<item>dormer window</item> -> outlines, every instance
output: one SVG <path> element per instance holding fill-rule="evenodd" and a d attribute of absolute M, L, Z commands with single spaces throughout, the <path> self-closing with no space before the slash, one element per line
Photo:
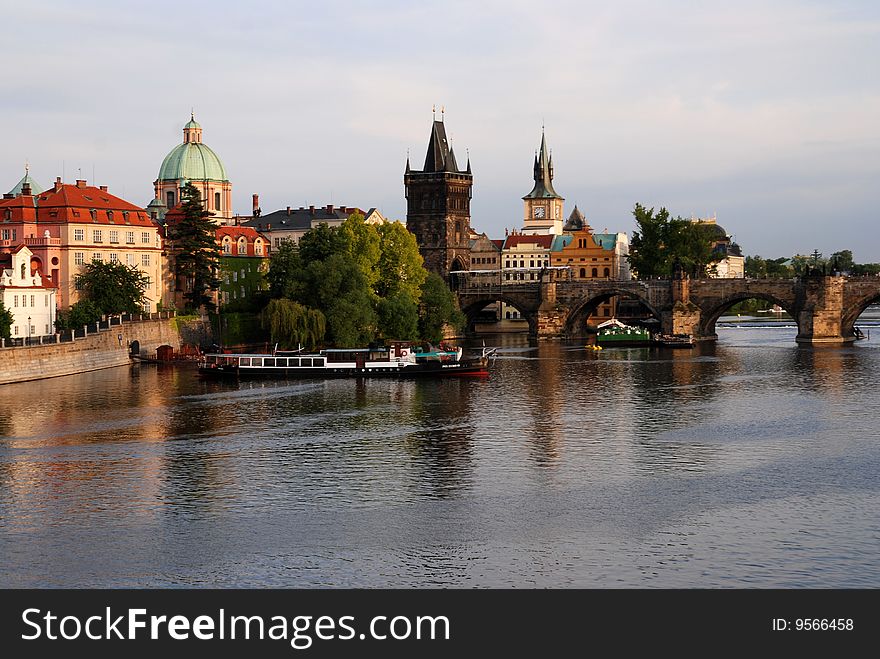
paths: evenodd
<path fill-rule="evenodd" d="M 92 221 L 96 222 L 97 220 L 97 210 L 95 209 L 90 209 L 89 211 Z"/>
<path fill-rule="evenodd" d="M 113 222 L 113 211 L 111 210 L 106 210 L 108 221 Z"/>

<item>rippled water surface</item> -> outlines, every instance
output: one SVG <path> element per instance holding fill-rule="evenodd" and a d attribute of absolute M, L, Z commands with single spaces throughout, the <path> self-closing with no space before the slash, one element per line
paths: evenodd
<path fill-rule="evenodd" d="M 794 344 L 795 328 L 719 328 L 719 343 L 691 350 L 616 349 L 590 353 L 578 345 L 547 343 L 532 347 L 522 338 L 493 339 L 502 349 L 488 380 L 201 382 L 192 371 L 143 365 L 0 388 L 0 587 L 134 586 L 779 587 L 880 587 L 880 449 L 877 426 L 880 415 L 880 335 L 845 348 L 803 349 Z"/>

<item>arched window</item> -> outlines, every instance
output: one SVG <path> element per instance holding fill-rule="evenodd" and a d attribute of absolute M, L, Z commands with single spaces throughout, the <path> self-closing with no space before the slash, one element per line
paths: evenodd
<path fill-rule="evenodd" d="M 604 267 L 604 276 L 605 278 L 609 278 L 610 276 L 610 270 L 607 266 L 605 269 Z"/>
<path fill-rule="evenodd" d="M 221 210 L 221 193 L 219 192 L 215 192 L 214 199 L 214 205 L 216 210 Z"/>
<path fill-rule="evenodd" d="M 580 278 L 586 278 L 586 269 L 584 268 L 580 268 Z"/>
<path fill-rule="evenodd" d="M 247 251 L 246 243 L 246 239 L 243 237 L 241 237 L 238 242 L 238 255 L 246 255 Z"/>
<path fill-rule="evenodd" d="M 597 278 L 598 276 L 598 269 L 596 268 L 592 268 L 592 276 L 593 278 Z"/>
<path fill-rule="evenodd" d="M 226 255 L 231 253 L 231 242 L 229 238 L 225 237 L 223 241 L 223 251 Z"/>
<path fill-rule="evenodd" d="M 25 279 L 26 277 L 26 264 L 22 263 L 20 268 L 21 272 L 21 279 Z"/>

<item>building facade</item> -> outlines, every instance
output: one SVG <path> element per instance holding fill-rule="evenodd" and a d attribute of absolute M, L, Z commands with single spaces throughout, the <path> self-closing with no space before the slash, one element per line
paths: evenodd
<path fill-rule="evenodd" d="M 155 219 L 163 219 L 166 212 L 181 202 L 181 189 L 189 183 L 199 190 L 204 208 L 213 214 L 213 219 L 219 224 L 228 224 L 233 216 L 232 201 L 232 186 L 220 157 L 202 141 L 202 128 L 191 115 L 191 120 L 183 127 L 183 142 L 170 151 L 163 161 L 157 178 L 154 182 L 154 198 L 147 207 L 148 214 Z"/>
<path fill-rule="evenodd" d="M 33 252 L 25 245 L 20 245 L 7 255 L 4 267 L 0 268 L 0 299 L 13 316 L 13 322 L 10 331 L 12 338 L 29 338 L 55 334 L 56 304 L 56 290 L 50 283 L 44 283 L 39 270 L 34 268 Z"/>
<path fill-rule="evenodd" d="M 407 157 L 404 180 L 407 203 L 406 228 L 414 234 L 427 269 L 447 279 L 450 272 L 470 270 L 470 202 L 472 194 L 473 179 L 469 159 L 465 170 L 459 170 L 453 150 L 448 143 L 444 122 L 434 120 L 424 165 L 422 170 L 413 170 Z"/>
<path fill-rule="evenodd" d="M 39 273 L 43 284 L 56 288 L 58 309 L 65 310 L 79 299 L 74 279 L 84 264 L 94 260 L 118 261 L 137 268 L 148 278 L 145 311 L 156 311 L 162 296 L 162 248 L 157 224 L 151 220 L 143 209 L 109 193 L 106 186 L 89 186 L 85 180 L 77 180 L 75 184 L 64 184 L 58 177 L 53 187 L 36 194 L 26 184 L 19 196 L 5 195 L 0 207 L 0 252 L 11 253 L 22 243 L 32 251 L 32 270 Z"/>
<path fill-rule="evenodd" d="M 220 307 L 244 303 L 266 288 L 265 275 L 268 271 L 270 248 L 268 239 L 250 227 L 237 226 L 219 227 L 216 231 L 217 243 L 220 248 L 219 269 L 220 286 L 218 303 Z"/>

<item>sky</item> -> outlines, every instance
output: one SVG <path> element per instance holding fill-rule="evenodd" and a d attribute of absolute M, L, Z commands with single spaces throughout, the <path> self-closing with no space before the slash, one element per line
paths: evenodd
<path fill-rule="evenodd" d="M 219 154 L 232 181 L 234 211 L 249 215 L 252 193 L 259 193 L 263 214 L 288 206 L 324 205 L 377 207 L 388 217 L 405 220 L 403 173 L 408 152 L 414 167 L 422 167 L 435 106 L 445 108 L 446 129 L 460 165 L 470 156 L 474 177 L 471 225 L 494 239 L 523 224 L 523 196 L 532 189 L 532 164 L 544 125 L 555 168 L 554 188 L 565 198 L 566 216 L 576 203 L 595 231 L 634 231 L 632 209 L 636 202 L 686 217 L 715 217 L 746 253 L 772 257 L 852 249 L 857 262 L 880 262 L 880 120 L 880 2 L 695 1 L 543 2 L 262 2 L 15 2 L 0 0 L 0 69 L 5 86 L 0 103 L 0 188 L 11 189 L 23 174 L 25 161 L 40 184 L 85 178 L 136 204 L 147 205 L 163 157 L 179 143 L 191 110 L 203 128 L 203 141 Z"/>

